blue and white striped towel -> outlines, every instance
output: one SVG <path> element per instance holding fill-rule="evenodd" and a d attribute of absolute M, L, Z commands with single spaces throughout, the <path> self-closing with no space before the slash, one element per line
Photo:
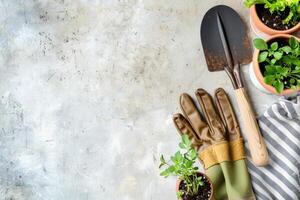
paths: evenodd
<path fill-rule="evenodd" d="M 276 103 L 270 106 L 263 115 L 259 117 L 259 124 L 267 146 L 270 158 L 270 165 L 263 167 L 255 167 L 249 158 L 248 166 L 252 181 L 254 191 L 258 200 L 300 200 L 300 97 L 300 92 L 294 99 L 282 98 Z"/>

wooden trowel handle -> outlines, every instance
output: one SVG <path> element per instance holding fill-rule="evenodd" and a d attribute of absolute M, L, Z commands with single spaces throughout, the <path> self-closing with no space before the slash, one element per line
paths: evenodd
<path fill-rule="evenodd" d="M 245 126 L 245 134 L 247 138 L 253 163 L 257 166 L 263 166 L 268 164 L 269 160 L 269 158 L 266 146 L 261 134 L 260 131 L 255 115 L 251 106 L 245 90 L 244 88 L 239 88 L 235 90 L 235 92 L 240 111 L 243 122 Z"/>

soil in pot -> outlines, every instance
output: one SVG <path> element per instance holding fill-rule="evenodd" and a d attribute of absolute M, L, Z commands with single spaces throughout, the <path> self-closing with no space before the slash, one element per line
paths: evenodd
<path fill-rule="evenodd" d="M 289 12 L 289 8 L 287 8 L 283 11 L 279 13 L 280 12 L 274 12 L 272 15 L 269 10 L 264 8 L 264 5 L 258 4 L 256 6 L 257 15 L 265 25 L 273 29 L 278 30 L 287 30 L 295 26 L 298 22 L 291 22 L 287 24 L 283 24 L 283 20 L 288 16 Z"/>
<path fill-rule="evenodd" d="M 268 42 L 268 46 L 269 45 L 274 42 L 278 42 L 278 48 L 288 45 L 288 41 L 287 39 L 279 38 L 274 39 L 276 40 L 271 40 Z M 259 63 L 259 67 L 262 74 L 264 76 L 265 71 L 266 69 L 266 65 L 268 65 L 268 63 L 266 62 L 261 62 L 263 63 Z M 284 85 L 284 89 L 288 89 L 291 88 L 290 82 L 290 78 L 285 78 L 283 81 Z M 287 65 L 284 63 L 281 65 L 284 67 L 288 67 L 292 69 L 293 70 L 294 70 L 296 66 L 292 65 L 291 67 L 291 65 Z"/>
<path fill-rule="evenodd" d="M 212 194 L 212 191 L 211 184 L 208 179 L 204 176 L 202 176 L 203 184 L 203 186 L 199 187 L 198 194 L 193 196 L 190 195 L 185 192 L 186 190 L 186 186 L 184 182 L 182 180 L 179 186 L 179 189 L 182 191 L 184 191 L 184 194 L 182 196 L 182 200 L 209 200 Z"/>

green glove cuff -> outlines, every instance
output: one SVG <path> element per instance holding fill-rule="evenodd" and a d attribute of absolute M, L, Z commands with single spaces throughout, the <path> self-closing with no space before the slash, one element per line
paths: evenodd
<path fill-rule="evenodd" d="M 211 167 L 206 170 L 206 173 L 213 183 L 214 189 L 214 199 L 217 200 L 255 200 L 255 197 L 252 188 L 250 176 L 249 176 L 246 164 L 244 159 L 236 161 L 230 162 L 226 161 Z"/>

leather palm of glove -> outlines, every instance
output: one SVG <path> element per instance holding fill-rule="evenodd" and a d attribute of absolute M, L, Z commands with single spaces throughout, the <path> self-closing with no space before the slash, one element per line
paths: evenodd
<path fill-rule="evenodd" d="M 215 103 L 213 103 L 212 98 L 205 90 L 199 88 L 196 92 L 196 96 L 199 103 L 205 119 L 202 118 L 193 100 L 189 95 L 185 93 L 180 96 L 180 104 L 183 114 L 175 114 L 173 118 L 175 125 L 180 134 L 187 134 L 199 154 L 199 158 L 204 165 L 206 173 L 212 181 L 214 188 L 214 199 L 218 200 L 231 199 L 229 200 L 246 199 L 255 199 L 252 189 L 251 181 L 248 172 L 245 160 L 246 156 L 244 150 L 243 140 L 240 133 L 240 129 L 230 102 L 226 93 L 221 87 L 215 91 Z"/>

